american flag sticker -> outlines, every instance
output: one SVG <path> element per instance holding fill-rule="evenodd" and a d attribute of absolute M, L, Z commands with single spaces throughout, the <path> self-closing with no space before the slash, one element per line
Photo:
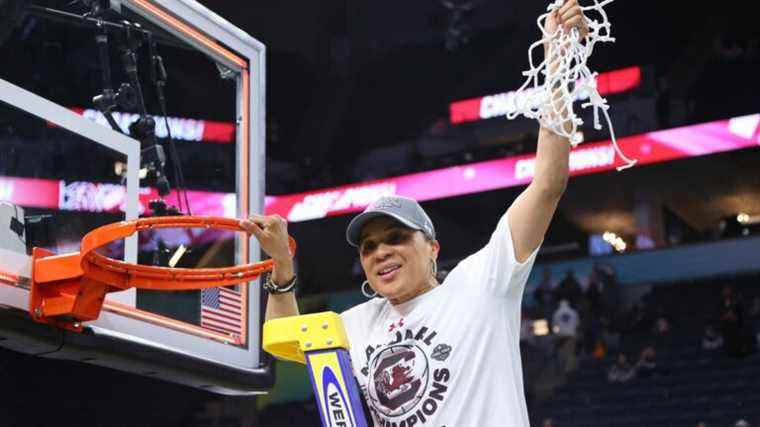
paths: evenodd
<path fill-rule="evenodd" d="M 244 319 L 242 308 L 242 297 L 241 293 L 233 289 L 222 287 L 215 287 L 201 290 L 201 327 L 228 334 L 232 337 L 239 338 L 242 334 L 242 323 Z"/>

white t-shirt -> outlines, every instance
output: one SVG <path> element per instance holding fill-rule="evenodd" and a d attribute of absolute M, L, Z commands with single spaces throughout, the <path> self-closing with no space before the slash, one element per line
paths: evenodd
<path fill-rule="evenodd" d="M 384 299 L 375 298 L 341 313 L 350 341 L 353 369 L 376 426 L 391 427 L 457 427 L 478 426 L 521 427 L 529 425 L 524 393 L 519 345 L 522 293 L 538 249 L 523 264 L 516 261 L 506 213 L 485 247 L 462 261 L 452 270 L 441 285 L 407 302 L 394 306 Z"/>

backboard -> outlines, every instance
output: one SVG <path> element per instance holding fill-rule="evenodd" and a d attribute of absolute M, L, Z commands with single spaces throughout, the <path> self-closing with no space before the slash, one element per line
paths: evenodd
<path fill-rule="evenodd" d="M 45 357 L 70 359 L 111 367 L 226 394 L 250 394 L 268 389 L 273 380 L 260 351 L 261 299 L 258 282 L 243 286 L 179 292 L 126 291 L 110 294 L 99 319 L 87 323 L 83 334 L 57 330 L 33 322 L 28 314 L 31 246 L 43 247 L 57 253 L 77 251 L 80 239 L 93 228 L 117 221 L 165 214 L 175 209 L 183 214 L 240 217 L 264 210 L 264 45 L 192 0 L 111 0 L 110 9 L 86 16 L 84 10 L 70 10 L 71 4 L 60 2 L 60 9 L 28 6 L 26 18 L 0 47 L 0 57 L 14 58 L 14 65 L 0 72 L 0 334 L 0 346 Z M 142 233 L 106 248 L 107 255 L 142 264 L 185 267 L 218 267 L 258 261 L 260 251 L 255 239 L 208 229 L 168 229 Z M 156 54 L 169 72 L 164 86 L 169 113 L 160 100 L 162 78 Z M 139 85 L 129 72 L 129 53 L 138 72 Z M 131 125 L 141 119 L 148 124 L 141 130 Z M 115 97 L 103 96 L 109 81 Z M 132 91 L 119 85 L 131 82 Z M 61 40 L 51 49 L 49 40 Z M 101 71 L 110 67 L 110 79 Z M 143 120 L 150 115 L 155 124 Z"/>

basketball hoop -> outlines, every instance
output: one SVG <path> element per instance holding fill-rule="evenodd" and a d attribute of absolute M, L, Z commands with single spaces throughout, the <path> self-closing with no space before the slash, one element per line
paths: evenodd
<path fill-rule="evenodd" d="M 269 260 L 237 266 L 217 268 L 174 268 L 140 265 L 112 259 L 95 251 L 114 241 L 126 238 L 139 231 L 164 228 L 210 228 L 241 232 L 246 232 L 241 226 L 241 220 L 228 218 L 193 216 L 172 216 L 166 217 L 144 218 L 114 223 L 97 228 L 83 237 L 79 252 L 58 255 L 40 248 L 34 248 L 32 256 L 32 280 L 29 310 L 33 320 L 78 332 L 82 330 L 81 322 L 98 318 L 106 293 L 133 288 L 170 291 L 189 290 L 233 285 L 253 280 L 263 273 L 272 270 L 273 260 Z M 290 237 L 290 252 L 295 253 L 296 242 Z"/>

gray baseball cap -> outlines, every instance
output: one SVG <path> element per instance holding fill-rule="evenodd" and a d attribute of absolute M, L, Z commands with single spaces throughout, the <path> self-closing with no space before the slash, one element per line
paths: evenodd
<path fill-rule="evenodd" d="M 431 239 L 435 239 L 435 230 L 431 220 L 418 202 L 410 198 L 399 196 L 383 196 L 372 203 L 360 214 L 353 218 L 348 227 L 346 232 L 346 236 L 349 243 L 354 246 L 358 246 L 361 235 L 361 230 L 367 222 L 377 217 L 386 216 L 393 218 L 402 224 L 410 228 L 421 231 Z"/>

